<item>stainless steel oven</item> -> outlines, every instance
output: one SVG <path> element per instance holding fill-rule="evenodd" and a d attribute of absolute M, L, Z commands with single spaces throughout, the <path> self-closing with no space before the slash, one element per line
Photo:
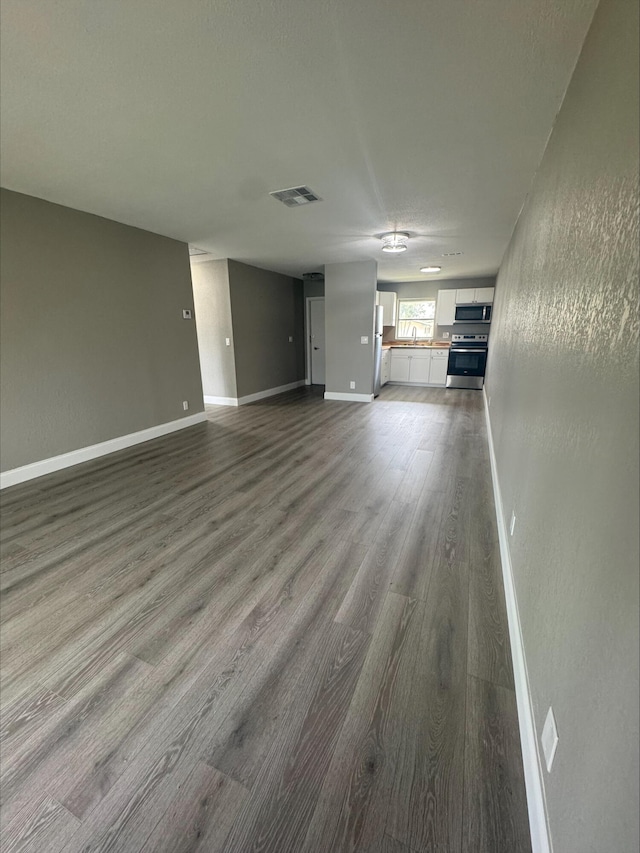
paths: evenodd
<path fill-rule="evenodd" d="M 488 335 L 458 335 L 454 334 L 449 352 L 446 387 L 450 388 L 473 389 L 480 390 L 483 386 L 487 357 L 488 343 Z"/>

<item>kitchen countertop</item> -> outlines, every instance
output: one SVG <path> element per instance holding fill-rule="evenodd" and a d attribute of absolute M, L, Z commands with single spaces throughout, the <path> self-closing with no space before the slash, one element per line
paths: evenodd
<path fill-rule="evenodd" d="M 413 348 L 448 349 L 450 346 L 450 341 L 415 343 L 417 344 L 402 342 L 387 342 L 382 343 L 382 349 L 401 348 Z"/>

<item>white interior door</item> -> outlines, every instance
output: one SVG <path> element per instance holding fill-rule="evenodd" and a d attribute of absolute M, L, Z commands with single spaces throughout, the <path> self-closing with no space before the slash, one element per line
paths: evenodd
<path fill-rule="evenodd" d="M 310 299 L 309 319 L 310 363 L 311 373 L 310 378 L 311 384 L 325 384 L 325 303 L 323 298 Z"/>

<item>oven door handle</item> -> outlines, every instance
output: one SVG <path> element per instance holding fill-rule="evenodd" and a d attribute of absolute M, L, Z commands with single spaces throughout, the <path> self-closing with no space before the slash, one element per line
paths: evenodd
<path fill-rule="evenodd" d="M 484 348 L 480 349 L 458 348 L 451 348 L 449 353 L 486 353 L 487 349 Z"/>

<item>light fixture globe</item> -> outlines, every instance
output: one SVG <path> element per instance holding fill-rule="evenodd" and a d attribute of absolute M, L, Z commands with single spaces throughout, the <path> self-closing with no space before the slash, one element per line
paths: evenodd
<path fill-rule="evenodd" d="M 410 234 L 404 232 L 389 232 L 381 236 L 382 245 L 382 251 L 390 253 L 400 253 L 406 251 L 408 247 L 407 245 Z"/>

